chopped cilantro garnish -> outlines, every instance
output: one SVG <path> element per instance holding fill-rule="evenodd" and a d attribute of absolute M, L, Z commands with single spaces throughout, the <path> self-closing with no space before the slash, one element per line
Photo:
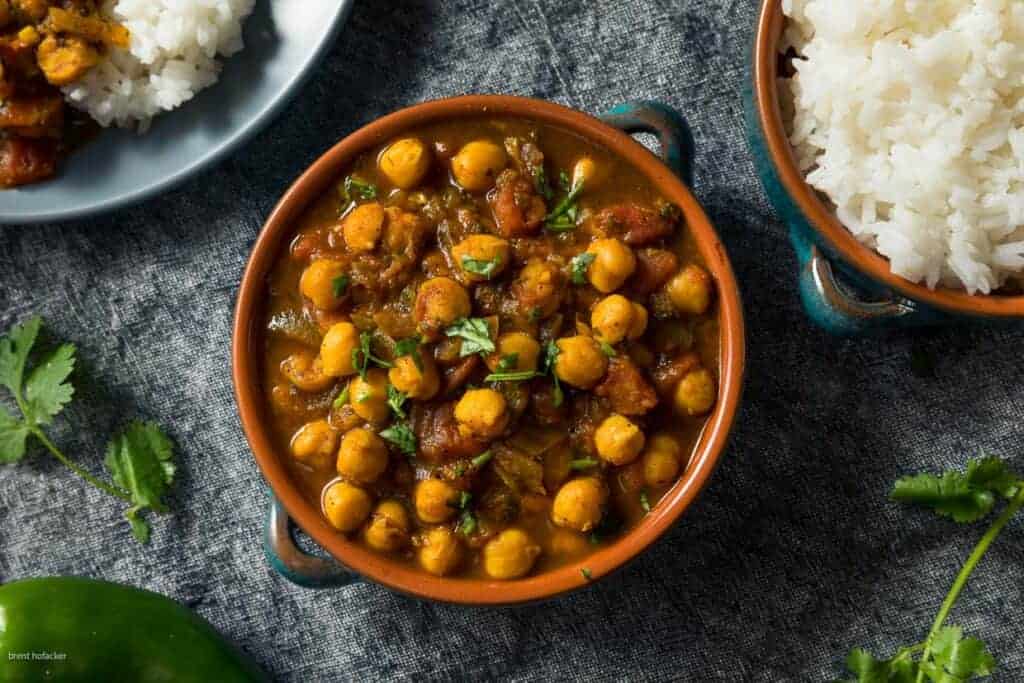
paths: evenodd
<path fill-rule="evenodd" d="M 495 346 L 490 337 L 490 329 L 485 318 L 463 318 L 445 330 L 447 337 L 458 337 L 462 339 L 462 343 L 460 351 L 460 357 L 466 357 L 476 353 L 487 354 L 495 351 Z"/>
<path fill-rule="evenodd" d="M 461 260 L 461 267 L 467 272 L 479 275 L 489 280 L 501 265 L 502 261 L 499 255 L 490 260 L 476 259 L 464 255 Z"/>
<path fill-rule="evenodd" d="M 616 357 L 617 353 L 615 349 L 609 344 L 607 342 L 601 341 L 599 345 L 601 350 L 607 357 L 612 358 Z"/>
<path fill-rule="evenodd" d="M 640 505 L 646 514 L 651 511 L 651 506 L 649 501 L 648 494 L 646 489 L 640 491 L 639 497 Z"/>
<path fill-rule="evenodd" d="M 403 453 L 409 456 L 415 455 L 417 446 L 416 436 L 410 427 L 404 423 L 397 423 L 380 432 L 380 436 L 393 444 Z"/>
<path fill-rule="evenodd" d="M 575 459 L 570 462 L 569 466 L 570 470 L 577 471 L 585 470 L 594 467 L 600 463 L 594 458 L 587 457 L 585 458 Z"/>
<path fill-rule="evenodd" d="M 462 514 L 456 531 L 464 535 L 468 536 L 475 532 L 478 526 L 476 517 L 471 511 L 467 510 Z"/>
<path fill-rule="evenodd" d="M 335 409 L 339 409 L 348 403 L 350 391 L 347 383 L 341 392 L 332 403 L 332 407 Z"/>
<path fill-rule="evenodd" d="M 572 258 L 570 263 L 571 269 L 571 283 L 578 285 L 584 285 L 587 281 L 587 273 L 590 266 L 596 259 L 596 255 L 592 253 L 584 252 Z"/>
<path fill-rule="evenodd" d="M 543 373 L 550 373 L 553 379 L 554 388 L 553 399 L 553 404 L 556 408 L 561 406 L 564 400 L 564 396 L 555 368 L 560 350 L 555 341 L 549 341 L 544 348 Z"/>
<path fill-rule="evenodd" d="M 579 214 L 579 206 L 577 200 L 584 188 L 584 183 L 581 181 L 571 188 L 566 195 L 545 218 L 545 225 L 549 231 L 558 232 L 570 231 L 575 229 Z M 563 171 L 563 176 L 567 177 Z"/>
<path fill-rule="evenodd" d="M 339 193 L 346 204 L 358 198 L 369 200 L 374 199 L 378 196 L 378 190 L 376 185 L 352 175 L 348 175 L 339 187 Z"/>
<path fill-rule="evenodd" d="M 582 567 L 580 570 L 582 576 L 587 580 L 591 580 L 592 576 L 591 570 L 586 567 Z"/>
<path fill-rule="evenodd" d="M 546 201 L 550 201 L 553 197 L 553 190 L 548 182 L 545 170 L 543 166 L 538 166 L 534 174 L 534 183 L 537 193 L 543 197 Z"/>
<path fill-rule="evenodd" d="M 417 368 L 422 372 L 423 370 L 423 360 L 419 349 L 422 339 L 418 336 L 399 340 L 395 345 L 394 350 L 395 357 L 411 356 Z"/>
<path fill-rule="evenodd" d="M 387 361 L 373 355 L 371 348 L 372 340 L 372 333 L 365 331 L 360 334 L 360 347 L 352 349 L 351 356 L 351 361 L 353 366 L 358 372 L 361 378 L 366 379 L 367 371 L 371 362 L 385 368 L 393 367 L 393 364 Z"/>
<path fill-rule="evenodd" d="M 480 469 L 490 461 L 493 457 L 493 451 L 488 450 L 472 459 L 471 464 L 474 469 Z"/>
<path fill-rule="evenodd" d="M 403 420 L 407 417 L 403 407 L 407 397 L 404 393 L 399 391 L 392 385 L 388 383 L 387 390 L 387 404 L 396 415 Z"/>
<path fill-rule="evenodd" d="M 341 298 L 347 292 L 350 281 L 349 276 L 342 274 L 333 278 L 331 283 L 332 289 L 332 293 L 335 298 Z"/>
<path fill-rule="evenodd" d="M 511 353 L 502 355 L 495 369 L 495 372 L 500 373 L 510 372 L 517 366 L 519 357 L 518 352 Z"/>
<path fill-rule="evenodd" d="M 488 374 L 485 378 L 485 382 L 514 382 L 530 380 L 537 376 L 536 371 L 519 371 L 517 372 L 509 372 L 503 373 L 499 372 Z"/>

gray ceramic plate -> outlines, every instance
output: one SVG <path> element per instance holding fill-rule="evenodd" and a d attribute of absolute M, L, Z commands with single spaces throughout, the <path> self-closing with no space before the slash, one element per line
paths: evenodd
<path fill-rule="evenodd" d="M 256 8 L 244 25 L 245 50 L 226 60 L 219 81 L 179 109 L 159 116 L 144 136 L 125 130 L 107 130 L 64 162 L 56 178 L 31 186 L 10 190 L 0 190 L 0 223 L 25 223 L 73 219 L 113 210 L 163 192 L 232 152 L 265 126 L 295 93 L 332 43 L 355 0 L 257 0 Z"/>

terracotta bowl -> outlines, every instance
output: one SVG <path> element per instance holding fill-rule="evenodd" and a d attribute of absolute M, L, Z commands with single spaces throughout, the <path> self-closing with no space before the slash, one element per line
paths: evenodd
<path fill-rule="evenodd" d="M 307 170 L 284 195 L 266 223 L 252 251 L 238 294 L 233 340 L 233 379 L 242 425 L 257 462 L 276 497 L 267 531 L 267 558 L 286 577 L 302 585 L 316 587 L 345 584 L 364 577 L 406 594 L 444 602 L 480 605 L 514 604 L 550 598 L 588 585 L 575 565 L 513 581 L 432 577 L 351 542 L 328 525 L 315 505 L 306 502 L 275 449 L 264 419 L 264 399 L 259 376 L 261 349 L 259 331 L 267 277 L 300 216 L 337 178 L 350 162 L 364 151 L 407 130 L 433 122 L 485 114 L 527 118 L 568 129 L 611 150 L 643 172 L 667 199 L 680 207 L 717 285 L 721 324 L 720 397 L 684 474 L 650 515 L 613 544 L 598 550 L 588 561 L 593 581 L 609 574 L 645 550 L 680 518 L 707 482 L 721 455 L 738 409 L 745 359 L 745 336 L 740 294 L 724 247 L 698 202 L 668 164 L 685 174 L 688 131 L 677 113 L 657 103 L 637 103 L 617 108 L 602 121 L 585 114 L 542 101 L 503 96 L 469 96 L 420 104 L 379 119 L 336 144 Z M 298 551 L 289 536 L 287 515 L 337 561 L 329 563 Z M 662 141 L 664 164 L 622 130 L 654 132 Z"/>
<path fill-rule="evenodd" d="M 934 290 L 910 282 L 891 272 L 889 261 L 861 243 L 842 225 L 816 191 L 804 181 L 787 138 L 780 106 L 778 85 L 779 45 L 785 22 L 780 0 L 764 0 L 760 12 L 749 65 L 750 71 L 745 90 L 748 135 L 756 164 L 769 198 L 788 225 L 801 263 L 801 288 L 806 309 L 812 319 L 831 331 L 839 333 L 855 333 L 877 328 L 951 322 L 964 316 L 997 319 L 1024 319 L 1024 296 L 968 295 L 965 291 L 941 288 Z M 833 264 L 861 293 L 853 293 L 834 279 Z"/>

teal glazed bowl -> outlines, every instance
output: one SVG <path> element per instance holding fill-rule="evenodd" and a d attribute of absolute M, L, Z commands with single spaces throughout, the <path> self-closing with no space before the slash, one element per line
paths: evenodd
<path fill-rule="evenodd" d="M 888 260 L 862 244 L 842 226 L 827 204 L 803 178 L 790 147 L 779 102 L 778 73 L 780 60 L 779 45 L 786 19 L 782 12 L 782 0 L 763 0 L 748 61 L 749 72 L 743 92 L 749 143 L 757 170 L 771 203 L 788 227 L 799 264 L 799 287 L 804 308 L 811 320 L 832 334 L 851 335 L 892 328 L 948 324 L 964 320 L 1017 321 L 1024 319 L 1024 296 L 992 295 L 970 295 L 962 290 L 940 288 L 934 290 L 908 281 L 892 273 Z"/>

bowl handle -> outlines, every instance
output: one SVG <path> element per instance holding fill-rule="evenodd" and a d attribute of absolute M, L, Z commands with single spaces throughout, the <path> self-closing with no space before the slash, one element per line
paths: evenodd
<path fill-rule="evenodd" d="M 292 533 L 294 524 L 277 498 L 272 496 L 271 504 L 268 513 L 264 539 L 264 549 L 266 557 L 271 566 L 284 578 L 297 585 L 308 588 L 326 588 L 346 586 L 363 580 L 360 576 L 346 567 L 335 561 L 318 557 L 305 552 L 296 546 Z"/>
<path fill-rule="evenodd" d="M 864 286 L 855 288 L 838 278 L 832 263 L 799 226 L 791 226 L 790 235 L 799 263 L 799 289 L 805 311 L 814 322 L 831 334 L 839 336 L 853 336 L 896 327 L 916 327 L 938 324 L 947 320 L 943 314 L 910 300 L 897 296 L 885 288 Z"/>
<path fill-rule="evenodd" d="M 626 102 L 614 107 L 607 113 L 598 118 L 605 123 L 629 134 L 642 133 L 650 133 L 656 137 L 660 146 L 659 156 L 687 185 L 693 186 L 692 160 L 694 155 L 694 138 L 687 122 L 680 112 L 666 104 L 657 101 L 639 100 Z"/>

